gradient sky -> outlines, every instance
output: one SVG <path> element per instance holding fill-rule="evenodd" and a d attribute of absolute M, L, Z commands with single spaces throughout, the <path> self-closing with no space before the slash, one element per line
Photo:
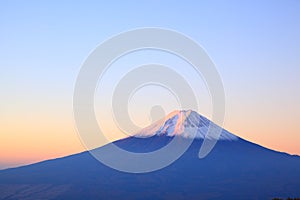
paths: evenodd
<path fill-rule="evenodd" d="M 66 155 L 84 150 L 76 131 L 72 110 L 72 99 L 74 84 L 82 63 L 96 46 L 113 35 L 128 30 L 141 27 L 160 27 L 176 30 L 192 38 L 205 49 L 216 65 L 224 84 L 226 96 L 226 115 L 224 127 L 241 137 L 269 148 L 294 154 L 300 154 L 300 126 L 298 121 L 300 117 L 300 76 L 300 1 L 295 0 L 245 1 L 153 1 L 32 1 L 2 1 L 0 8 L 0 68 L 0 168 L 8 167 Z M 146 114 L 142 117 L 141 106 L 132 106 L 131 113 L 141 126 L 149 123 L 149 106 L 144 107 Z M 144 105 L 142 96 L 156 92 L 155 88 L 149 88 L 135 97 L 137 105 Z M 210 108 L 205 99 L 202 103 L 203 110 L 197 110 L 209 117 Z M 146 105 L 158 104 L 163 102 L 155 102 L 158 98 L 149 98 Z M 169 106 L 167 112 L 177 106 Z M 174 58 L 169 64 L 176 63 Z M 109 75 L 116 78 L 118 74 Z M 196 83 L 198 79 L 190 78 Z M 168 56 L 163 56 L 166 61 Z"/>

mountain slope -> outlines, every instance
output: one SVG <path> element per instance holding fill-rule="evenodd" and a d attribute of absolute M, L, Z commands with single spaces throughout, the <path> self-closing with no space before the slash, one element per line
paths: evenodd
<path fill-rule="evenodd" d="M 133 174 L 120 172 L 110 168 L 97 161 L 87 152 L 17 168 L 0 171 L 0 199 L 271 199 L 275 197 L 300 197 L 300 157 L 273 151 L 234 136 L 220 140 L 210 154 L 205 159 L 198 159 L 198 152 L 204 138 L 199 136 L 192 143 L 188 150 L 174 163 L 164 169 L 144 174 Z M 172 140 L 173 136 L 167 134 L 185 134 L 188 129 L 183 132 L 174 130 L 183 130 L 170 128 L 177 123 L 176 118 L 169 117 L 161 122 L 161 126 L 152 126 L 161 131 L 147 132 L 143 130 L 139 134 L 144 137 L 148 134 L 153 136 L 146 138 L 140 138 L 130 137 L 113 143 L 124 149 L 135 152 L 149 152 L 161 148 Z M 189 140 L 190 138 L 182 135 L 181 140 Z M 233 135 L 223 130 L 222 135 Z M 98 149 L 100 151 L 112 144 L 109 144 Z M 180 120 L 184 125 L 186 120 Z M 197 129 L 203 127 L 198 124 Z M 173 123 L 167 122 L 170 118 Z M 187 120 L 193 119 L 187 116 Z"/>

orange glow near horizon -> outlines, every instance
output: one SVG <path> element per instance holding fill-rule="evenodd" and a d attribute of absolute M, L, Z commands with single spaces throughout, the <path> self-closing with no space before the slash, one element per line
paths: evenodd
<path fill-rule="evenodd" d="M 43 116 L 44 120 L 37 116 L 30 116 L 23 117 L 15 115 L 12 115 L 1 120 L 0 125 L 0 133 L 1 131 L 0 139 L 1 143 L 0 150 L 0 167 L 11 167 L 40 161 L 60 157 L 79 152 L 84 150 L 76 134 L 72 120 L 64 120 L 60 117 L 55 118 L 53 117 L 47 117 Z"/>

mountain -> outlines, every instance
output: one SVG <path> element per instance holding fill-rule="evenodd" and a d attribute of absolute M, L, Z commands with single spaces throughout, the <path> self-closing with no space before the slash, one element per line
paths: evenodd
<path fill-rule="evenodd" d="M 106 145 L 95 150 L 105 152 L 113 144 L 129 151 L 140 153 L 150 152 L 161 148 L 170 143 L 175 138 L 179 138 L 179 144 L 190 140 L 191 144 L 187 150 L 180 158 L 170 165 L 160 170 L 148 173 L 136 174 L 121 172 L 108 167 L 97 160 L 88 152 L 78 154 L 21 167 L 0 171 L 0 199 L 121 199 L 265 199 L 295 197 L 300 197 L 300 157 L 274 151 L 252 143 L 223 130 L 219 140 L 208 156 L 203 159 L 199 159 L 198 154 L 208 127 L 212 122 L 195 112 L 190 111 L 176 111 L 170 114 L 165 118 L 136 133 L 136 137 L 129 137 Z"/>

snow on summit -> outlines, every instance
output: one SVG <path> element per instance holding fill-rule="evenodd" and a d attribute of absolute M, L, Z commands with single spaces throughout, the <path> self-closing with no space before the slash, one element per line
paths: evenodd
<path fill-rule="evenodd" d="M 164 135 L 172 137 L 173 136 L 181 136 L 187 138 L 193 138 L 204 139 L 207 133 L 209 127 L 212 122 L 206 118 L 200 115 L 196 112 L 191 110 L 182 110 L 180 111 L 174 111 L 166 116 L 166 117 L 139 131 L 135 136 L 140 137 L 148 137 L 156 135 Z M 222 132 L 218 140 L 229 140 L 231 141 L 238 140 L 238 137 L 234 135 L 223 129 L 222 128 Z"/>

